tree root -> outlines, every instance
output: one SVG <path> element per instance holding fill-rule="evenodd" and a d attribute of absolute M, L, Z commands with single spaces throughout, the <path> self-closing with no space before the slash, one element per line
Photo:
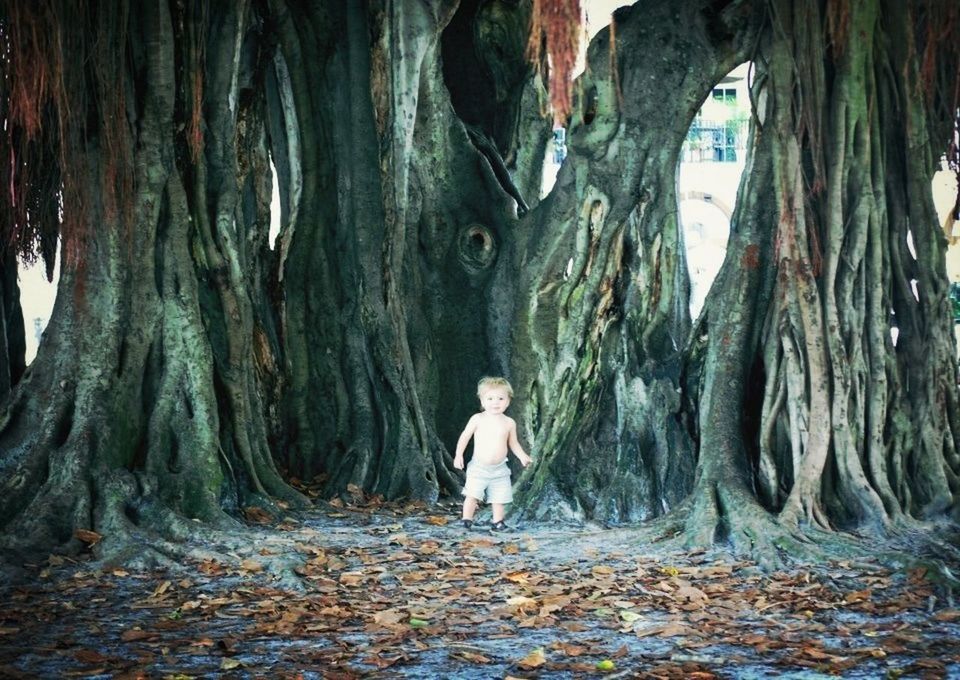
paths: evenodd
<path fill-rule="evenodd" d="M 765 570 L 775 570 L 800 563 L 821 562 L 825 560 L 869 556 L 870 548 L 857 536 L 835 532 L 811 525 L 786 522 L 765 510 L 746 491 L 721 484 L 712 486 L 709 493 L 701 493 L 688 509 L 684 508 L 673 523 L 684 526 L 677 538 L 686 549 L 726 546 L 736 555 L 748 557 Z"/>

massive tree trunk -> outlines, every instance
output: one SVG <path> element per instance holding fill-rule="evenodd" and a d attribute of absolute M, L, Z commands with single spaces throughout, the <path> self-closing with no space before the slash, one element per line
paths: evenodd
<path fill-rule="evenodd" d="M 459 488 L 449 451 L 476 404 L 472 389 L 481 374 L 498 369 L 490 350 L 492 328 L 486 311 L 495 305 L 490 275 L 517 218 L 501 151 L 489 138 L 512 139 L 506 121 L 487 132 L 480 126 L 470 133 L 454 112 L 440 66 L 441 33 L 452 17 L 455 3 L 334 2 L 310 10 L 274 2 L 280 46 L 276 59 L 276 118 L 273 150 L 288 178 L 281 241 L 285 362 L 289 384 L 285 449 L 292 473 L 307 476 L 325 474 L 328 493 L 342 492 L 353 486 L 389 497 L 411 496 L 432 500 Z M 470 23 L 477 7 L 469 5 L 457 19 L 458 31 Z M 461 59 L 471 65 L 474 53 L 466 49 Z"/>
<path fill-rule="evenodd" d="M 0 414 L 0 509 L 7 548 L 75 544 L 74 530 L 83 528 L 104 534 L 96 549 L 105 557 L 138 549 L 133 533 L 152 532 L 154 546 L 172 549 L 164 540 L 196 531 L 194 519 L 222 527 L 236 524 L 223 509 L 251 504 L 272 507 L 273 498 L 299 504 L 303 499 L 280 479 L 270 455 L 257 387 L 254 345 L 260 336 L 253 287 L 269 221 L 261 97 L 251 90 L 259 56 L 248 40 L 252 17 L 248 3 L 190 4 L 175 10 L 154 2 L 130 13 L 125 2 L 92 5 L 73 18 L 35 14 L 40 30 L 69 35 L 85 50 L 63 62 L 96 86 L 95 98 L 66 90 L 61 100 L 38 102 L 42 106 L 72 107 L 79 120 L 96 122 L 85 134 L 59 140 L 87 199 L 82 206 L 65 204 L 64 260 L 57 301 L 40 352 Z M 75 33 L 94 26 L 98 39 L 86 41 Z M 25 43 L 14 59 L 28 57 L 30 45 Z M 19 21 L 31 11 L 17 7 Z"/>
<path fill-rule="evenodd" d="M 748 3 L 691 2 L 646 2 L 615 13 L 615 27 L 602 30 L 589 46 L 586 73 L 578 79 L 569 136 L 569 154 L 551 194 L 529 216 L 511 254 L 500 266 L 521 271 L 516 287 L 511 366 L 522 411 L 523 437 L 532 442 L 535 464 L 524 478 L 521 506 L 533 516 L 568 516 L 606 521 L 633 521 L 653 517 L 678 505 L 692 488 L 695 459 L 695 422 L 690 420 L 682 398 L 684 354 L 690 324 L 688 308 L 689 288 L 677 208 L 676 173 L 681 144 L 697 110 L 717 81 L 747 57 L 760 27 L 760 12 Z"/>
<path fill-rule="evenodd" d="M 956 376 L 940 235 L 930 203 L 930 173 L 956 114 L 956 48 L 934 46 L 931 26 L 958 28 L 939 0 L 919 14 L 894 0 L 836 3 L 738 0 L 650 0 L 622 10 L 591 44 L 569 127 L 569 156 L 549 197 L 537 196 L 550 122 L 541 114 L 544 90 L 525 59 L 531 3 L 503 0 L 183 2 L 136 7 L 117 1 L 39 11 L 33 2 L 6 3 L 0 14 L 6 131 L 0 167 L 3 244 L 50 259 L 60 231 L 65 256 L 56 307 L 38 357 L 25 372 L 13 257 L 0 258 L 0 512 L 5 548 L 76 544 L 78 527 L 101 532 L 100 555 L 123 555 L 141 532 L 162 551 L 177 552 L 170 540 L 214 526 L 231 527 L 247 505 L 273 510 L 304 501 L 281 477 L 324 478 L 328 495 L 357 491 L 433 500 L 460 487 L 448 453 L 475 405 L 474 386 L 483 373 L 507 373 L 517 388 L 516 415 L 536 463 L 521 479 L 518 506 L 529 515 L 633 522 L 681 508 L 691 543 L 727 540 L 748 551 L 783 542 L 805 526 L 883 529 L 957 508 L 958 440 Z M 758 61 L 756 133 L 733 222 L 727 260 L 699 321 L 691 327 L 676 191 L 677 158 L 689 124 L 714 83 L 747 58 Z M 271 159 L 281 191 L 281 229 L 273 249 L 268 242 Z M 900 333 L 890 341 L 890 308 Z"/>
<path fill-rule="evenodd" d="M 642 3 L 645 34 L 639 39 L 639 6 L 616 15 L 615 79 L 605 32 L 594 40 L 571 127 L 571 154 L 553 194 L 528 218 L 533 224 L 529 241 L 518 242 L 513 263 L 524 271 L 517 290 L 513 374 L 520 379 L 525 429 L 539 460 L 522 487 L 522 506 L 536 514 L 614 520 L 657 515 L 693 491 L 685 518 L 687 538 L 695 545 L 730 539 L 737 548 L 764 554 L 772 543 L 795 551 L 799 527 L 883 529 L 907 517 L 929 517 L 954 507 L 956 464 L 956 366 L 946 302 L 943 239 L 937 234 L 929 183 L 955 115 L 956 50 L 927 51 L 924 63 L 935 74 L 955 74 L 921 97 L 920 54 L 933 38 L 932 25 L 955 31 L 947 5 L 934 3 L 925 14 L 868 3 L 830 5 L 828 15 L 818 2 L 771 3 L 763 29 L 740 3 L 686 10 L 710 27 L 679 35 L 653 3 Z M 682 134 L 709 88 L 754 45 L 760 73 L 755 88 L 758 129 L 743 181 L 725 265 L 696 327 L 687 335 L 682 258 L 678 255 L 673 174 Z M 644 69 L 655 62 L 657 91 L 670 84 L 670 64 L 685 63 L 703 80 L 680 71 L 667 99 L 652 92 Z M 658 62 L 644 49 L 684 49 L 684 57 Z M 890 308 L 903 328 L 896 347 L 890 340 Z M 909 255 L 908 231 L 918 252 Z"/>
<path fill-rule="evenodd" d="M 769 555 L 771 545 L 794 550 L 798 528 L 885 530 L 915 517 L 932 517 L 954 508 L 957 470 L 956 366 L 945 275 L 945 246 L 932 203 L 930 183 L 957 107 L 936 100 L 943 92 L 920 93 L 919 55 L 939 14 L 916 15 L 900 3 L 877 1 L 835 6 L 827 14 L 818 2 L 773 2 L 771 31 L 763 48 L 765 71 L 757 87 L 760 106 L 753 167 L 746 173 L 733 223 L 737 235 L 707 311 L 710 338 L 700 419 L 701 447 L 694 509 L 687 522 L 688 538 L 702 545 L 723 534 L 741 549 Z M 955 53 L 944 52 L 937 67 L 956 74 Z M 757 269 L 765 286 L 746 282 L 751 269 Z M 896 344 L 891 340 L 891 308 L 900 332 Z"/>

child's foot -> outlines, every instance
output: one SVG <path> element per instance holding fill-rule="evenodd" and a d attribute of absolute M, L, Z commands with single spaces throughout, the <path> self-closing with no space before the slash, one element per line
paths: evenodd
<path fill-rule="evenodd" d="M 491 524 L 490 530 L 494 532 L 504 532 L 509 531 L 509 528 L 503 520 Z"/>
<path fill-rule="evenodd" d="M 473 520 L 469 519 L 463 519 L 462 522 L 463 526 L 466 530 L 470 530 L 472 528 L 473 524 Z"/>

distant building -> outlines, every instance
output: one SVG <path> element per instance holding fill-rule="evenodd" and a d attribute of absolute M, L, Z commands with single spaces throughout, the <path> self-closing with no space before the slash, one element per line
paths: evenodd
<path fill-rule="evenodd" d="M 743 64 L 723 78 L 713 89 L 692 123 L 683 146 L 682 161 L 687 163 L 708 162 L 742 162 L 747 143 L 750 111 L 749 94 L 747 80 L 748 64 Z"/>

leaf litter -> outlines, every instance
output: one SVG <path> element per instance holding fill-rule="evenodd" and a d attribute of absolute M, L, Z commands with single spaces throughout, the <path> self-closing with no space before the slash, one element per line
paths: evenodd
<path fill-rule="evenodd" d="M 244 543 L 234 543 L 215 558 L 186 563 L 175 571 L 136 572 L 122 568 L 98 569 L 90 559 L 53 556 L 34 566 L 30 580 L 0 589 L 0 677 L 172 678 L 254 677 L 351 679 L 364 677 L 525 678 L 689 678 L 842 677 L 937 678 L 960 674 L 960 613 L 921 569 L 897 572 L 872 561 L 834 562 L 770 573 L 720 551 L 669 552 L 641 542 L 630 530 L 587 530 L 548 524 L 529 525 L 506 535 L 464 530 L 454 519 L 458 509 L 382 503 L 356 494 L 351 503 L 338 502 L 275 521 L 251 508 L 244 512 L 256 525 Z M 92 546 L 102 538 L 89 531 L 82 539 Z"/>

